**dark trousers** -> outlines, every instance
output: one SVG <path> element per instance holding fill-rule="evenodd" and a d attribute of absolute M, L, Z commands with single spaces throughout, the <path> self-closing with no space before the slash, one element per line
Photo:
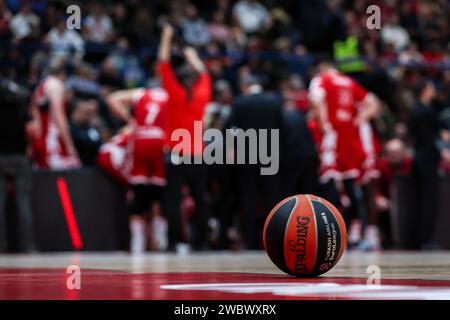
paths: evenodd
<path fill-rule="evenodd" d="M 319 191 L 319 181 L 317 167 L 317 162 L 315 158 L 306 158 L 304 159 L 299 159 L 293 162 L 283 163 L 281 169 L 281 179 L 282 183 L 283 197 L 293 196 L 299 194 L 312 194 L 317 195 Z"/>
<path fill-rule="evenodd" d="M 439 180 L 438 175 L 438 161 L 414 161 L 413 166 L 413 178 L 415 189 L 415 204 L 414 217 L 416 222 L 410 229 L 410 234 L 409 239 L 417 243 L 411 243 L 414 248 L 422 247 L 433 244 L 435 227 L 437 217 L 438 205 Z"/>
<path fill-rule="evenodd" d="M 31 181 L 30 168 L 28 163 L 28 159 L 24 156 L 18 155 L 6 155 L 0 157 L 0 252 L 7 250 L 6 221 L 6 216 L 5 209 L 7 192 L 8 178 L 13 182 L 15 190 L 15 198 L 17 209 L 18 219 L 20 230 L 20 249 L 26 251 L 35 249 L 35 243 L 33 225 L 33 220 L 31 206 Z"/>
<path fill-rule="evenodd" d="M 274 175 L 261 175 L 259 166 L 243 166 L 239 168 L 239 180 L 240 190 L 242 197 L 242 231 L 248 249 L 256 250 L 261 248 L 261 232 L 265 219 L 272 209 L 281 199 L 281 192 L 280 177 L 278 174 Z M 258 202 L 259 196 L 261 196 L 264 213 L 262 218 L 258 213 Z"/>
<path fill-rule="evenodd" d="M 181 209 L 182 195 L 182 186 L 187 183 L 190 188 L 192 196 L 195 202 L 196 208 L 194 220 L 194 226 L 195 230 L 192 241 L 194 245 L 199 247 L 207 244 L 208 220 L 206 208 L 205 194 L 207 187 L 207 168 L 205 164 L 183 164 L 175 165 L 168 161 L 167 166 L 167 184 L 165 192 L 164 210 L 168 220 L 169 245 L 172 247 L 182 241 Z"/>
<path fill-rule="evenodd" d="M 231 242 L 228 236 L 228 232 L 232 225 L 237 211 L 237 205 L 239 192 L 238 188 L 237 169 L 235 165 L 215 165 L 209 166 L 208 170 L 211 205 L 212 212 L 219 221 L 220 227 L 219 238 L 216 248 L 218 249 L 225 250 L 230 248 Z"/>
<path fill-rule="evenodd" d="M 346 211 L 342 212 L 346 227 L 349 231 L 350 224 L 352 219 L 359 218 L 364 226 L 366 222 L 366 215 L 364 203 L 364 199 L 361 187 L 356 185 L 352 179 L 346 179 L 342 182 L 346 193 L 350 201 L 350 207 Z M 322 196 L 326 199 L 332 203 L 338 208 L 342 208 L 340 199 L 340 195 L 337 189 L 335 181 L 332 179 L 322 186 Z"/>

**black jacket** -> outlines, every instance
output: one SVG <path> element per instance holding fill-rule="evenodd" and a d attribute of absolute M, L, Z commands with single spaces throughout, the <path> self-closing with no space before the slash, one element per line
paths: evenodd
<path fill-rule="evenodd" d="M 285 134 L 285 138 L 284 147 L 285 145 L 284 160 L 285 163 L 299 163 L 305 160 L 315 159 L 316 153 L 315 144 L 310 131 L 307 125 L 305 114 L 302 111 L 294 109 L 296 110 L 283 111 L 283 117 Z"/>
<path fill-rule="evenodd" d="M 440 130 L 446 128 L 445 124 L 440 120 L 438 114 L 431 106 L 427 106 L 419 102 L 415 105 L 410 114 L 408 125 L 411 138 L 414 150 L 414 158 L 416 162 L 434 164 L 438 162 L 440 158 L 440 153 L 437 147 L 437 142 L 439 139 Z"/>
<path fill-rule="evenodd" d="M 262 93 L 245 96 L 242 96 L 235 99 L 232 106 L 230 116 L 226 123 L 226 128 L 236 128 L 245 130 L 254 129 L 258 132 L 259 129 L 278 129 L 280 136 L 279 144 L 280 148 L 280 154 L 283 153 L 284 132 L 282 112 L 282 100 L 274 96 Z M 271 147 L 270 132 L 268 131 L 267 149 L 270 153 Z"/>
<path fill-rule="evenodd" d="M 29 111 L 29 92 L 23 87 L 12 81 L 6 80 L 0 80 L 0 155 L 22 155 L 26 153 L 27 141 L 25 127 L 30 118 Z"/>

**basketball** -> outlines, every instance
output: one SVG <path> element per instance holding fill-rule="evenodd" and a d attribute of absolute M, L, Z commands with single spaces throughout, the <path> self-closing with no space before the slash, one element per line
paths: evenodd
<path fill-rule="evenodd" d="M 334 205 L 322 198 L 312 195 L 295 195 L 287 198 L 278 203 L 269 214 L 264 225 L 263 238 L 265 250 L 272 261 L 278 268 L 288 274 L 299 277 L 306 277 L 317 276 L 330 270 L 340 260 L 346 245 L 347 233 L 344 221 L 341 214 Z"/>

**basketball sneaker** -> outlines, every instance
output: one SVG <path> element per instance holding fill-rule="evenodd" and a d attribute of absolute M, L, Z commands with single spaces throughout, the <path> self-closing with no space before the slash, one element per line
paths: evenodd
<path fill-rule="evenodd" d="M 364 239 L 360 241 L 358 245 L 358 249 L 365 251 L 373 251 L 377 252 L 382 250 L 381 242 L 378 227 L 375 225 L 369 225 L 368 227 L 367 225 L 364 235 Z"/>

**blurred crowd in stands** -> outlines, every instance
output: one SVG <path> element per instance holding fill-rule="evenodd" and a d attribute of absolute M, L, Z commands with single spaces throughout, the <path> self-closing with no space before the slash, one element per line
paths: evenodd
<path fill-rule="evenodd" d="M 182 57 L 181 48 L 187 45 L 197 48 L 213 80 L 213 101 L 206 107 L 205 126 L 222 129 L 230 112 L 233 98 L 240 94 L 239 80 L 248 75 L 256 76 L 266 92 L 270 92 L 282 98 L 286 112 L 295 109 L 309 117 L 308 86 L 311 79 L 316 56 L 325 52 L 334 58 L 339 70 L 349 75 L 370 91 L 376 94 L 382 103 L 382 114 L 372 123 L 381 141 L 379 189 L 376 203 L 380 212 L 388 212 L 392 177 L 396 172 L 408 173 L 411 166 L 412 146 L 408 132 L 408 122 L 410 111 L 417 100 L 414 90 L 423 80 L 433 81 L 436 91 L 433 106 L 442 121 L 450 125 L 450 3 L 446 0 L 276 0 L 180 0 L 68 1 L 0 0 L 0 77 L 14 80 L 32 90 L 37 86 L 55 57 L 65 58 L 67 78 L 65 84 L 71 133 L 83 166 L 95 166 L 99 147 L 112 137 L 123 124 L 109 113 L 105 100 L 107 95 L 118 89 L 158 86 L 159 82 L 155 69 L 157 51 L 162 25 L 168 22 L 175 28 L 173 51 L 175 58 Z M 81 29 L 68 29 L 66 8 L 73 3 L 81 7 Z M 375 4 L 381 8 L 381 30 L 367 28 L 367 6 Z M 216 186 L 211 183 L 208 200 L 214 203 Z M 450 171 L 447 161 L 439 168 L 443 171 Z M 186 198 L 185 207 L 189 208 L 189 191 L 185 191 Z M 230 230 L 230 238 L 237 236 Z"/>

